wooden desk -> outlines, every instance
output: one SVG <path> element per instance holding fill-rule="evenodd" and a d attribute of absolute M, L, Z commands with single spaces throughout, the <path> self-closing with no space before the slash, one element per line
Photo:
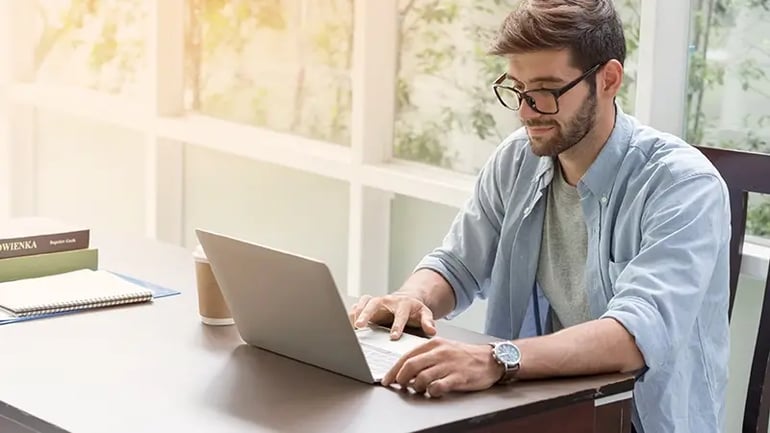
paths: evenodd
<path fill-rule="evenodd" d="M 192 259 L 185 249 L 148 241 L 107 238 L 94 232 L 93 245 L 100 248 L 100 267 L 122 272 L 182 291 L 181 295 L 155 301 L 154 305 L 131 306 L 1 326 L 0 400 L 75 433 L 130 432 L 401 432 L 411 431 L 450 432 L 462 431 L 483 432 L 523 431 L 552 432 L 630 432 L 630 400 L 633 381 L 629 376 L 619 375 L 520 383 L 509 388 L 497 387 L 484 392 L 451 395 L 440 399 L 428 399 L 398 390 L 365 384 L 245 345 L 233 327 L 208 327 L 198 320 Z M 442 324 L 438 335 L 474 342 L 489 341 L 487 337 Z"/>

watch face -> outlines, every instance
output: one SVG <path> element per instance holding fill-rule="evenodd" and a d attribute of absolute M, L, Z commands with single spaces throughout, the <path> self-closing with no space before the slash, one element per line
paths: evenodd
<path fill-rule="evenodd" d="M 519 349 L 513 344 L 509 343 L 505 343 L 497 346 L 495 350 L 498 359 L 502 362 L 509 365 L 516 364 L 520 362 L 521 355 Z"/>

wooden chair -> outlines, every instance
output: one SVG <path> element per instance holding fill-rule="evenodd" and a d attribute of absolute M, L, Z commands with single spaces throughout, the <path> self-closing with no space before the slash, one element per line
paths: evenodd
<path fill-rule="evenodd" d="M 731 219 L 730 266 L 730 290 L 729 317 L 731 317 L 738 283 L 738 277 L 740 272 L 747 213 L 748 192 L 770 194 L 770 155 L 733 150 L 719 149 L 699 146 L 698 149 L 708 158 L 721 174 L 727 185 L 730 197 Z M 770 269 L 768 269 L 762 306 L 758 333 L 751 367 L 742 429 L 743 433 L 767 433 L 770 416 L 770 380 L 768 366 L 770 359 Z"/>

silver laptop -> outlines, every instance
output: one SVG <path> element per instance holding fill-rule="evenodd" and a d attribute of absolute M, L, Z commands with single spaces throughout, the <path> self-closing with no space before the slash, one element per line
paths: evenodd
<path fill-rule="evenodd" d="M 401 355 L 428 340 L 406 333 L 397 341 L 390 341 L 389 330 L 377 326 L 355 329 L 349 321 L 348 314 L 328 267 L 322 262 L 198 228 L 196 234 L 211 264 L 213 272 L 231 312 L 241 338 L 248 344 L 368 383 L 377 383 L 397 361 Z"/>

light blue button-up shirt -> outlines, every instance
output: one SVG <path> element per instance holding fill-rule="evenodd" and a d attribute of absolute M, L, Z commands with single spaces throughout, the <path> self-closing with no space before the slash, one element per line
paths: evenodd
<path fill-rule="evenodd" d="M 716 170 L 700 152 L 676 137 L 644 126 L 617 108 L 615 127 L 608 141 L 577 185 L 588 235 L 585 281 L 592 318 L 615 318 L 633 335 L 647 367 L 635 385 L 633 422 L 639 433 L 714 433 L 723 431 L 729 349 L 728 300 L 730 217 L 727 188 Z M 545 210 L 545 193 L 553 177 L 553 159 L 532 154 L 525 130 L 519 130 L 506 139 L 483 167 L 472 195 L 456 217 L 441 246 L 426 256 L 416 268 L 430 268 L 442 274 L 453 288 L 457 304 L 449 319 L 467 309 L 475 298 L 488 299 L 485 329 L 489 335 L 510 339 L 532 335 L 534 327 L 533 300 L 539 298 L 541 324 L 548 308 L 536 287 L 536 274 Z"/>

